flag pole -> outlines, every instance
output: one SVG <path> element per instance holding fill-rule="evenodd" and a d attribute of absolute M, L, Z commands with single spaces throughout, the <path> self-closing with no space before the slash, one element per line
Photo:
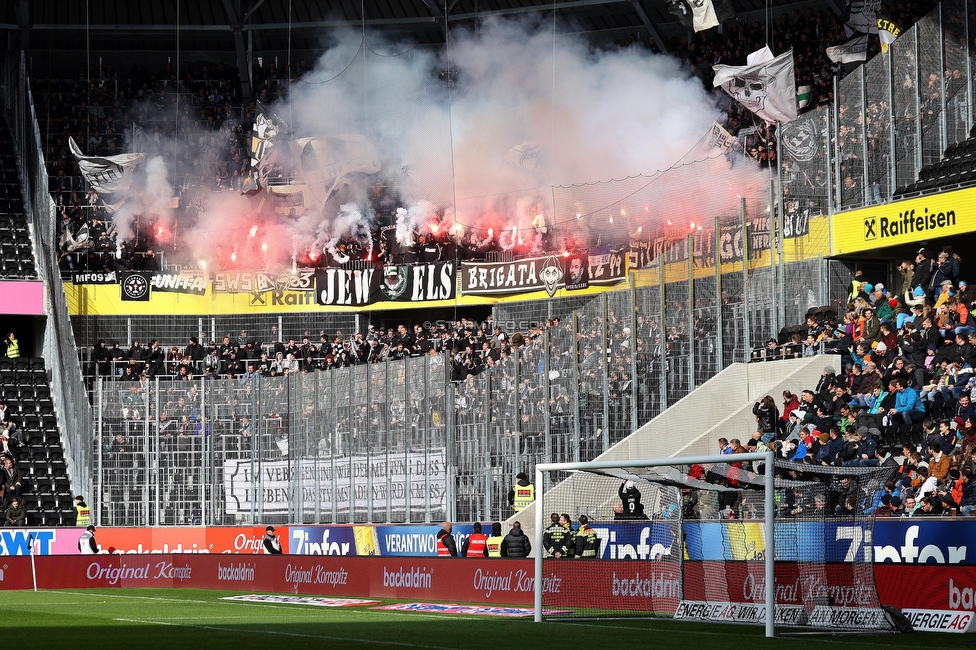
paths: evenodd
<path fill-rule="evenodd" d="M 35 538 L 32 533 L 28 538 L 28 546 L 31 563 L 31 567 L 33 584 L 33 588 L 34 592 L 38 592 L 37 586 L 37 582 L 35 562 L 34 553 Z"/>

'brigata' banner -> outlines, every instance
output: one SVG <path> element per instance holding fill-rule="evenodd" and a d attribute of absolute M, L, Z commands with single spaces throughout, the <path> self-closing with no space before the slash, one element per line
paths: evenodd
<path fill-rule="evenodd" d="M 408 508 L 413 512 L 426 512 L 428 499 L 431 510 L 444 510 L 446 503 L 446 469 L 444 448 L 432 448 L 425 452 L 409 453 L 381 459 L 359 456 L 304 458 L 295 466 L 289 467 L 289 460 L 255 463 L 249 460 L 226 460 L 223 467 L 227 514 L 248 513 L 261 506 L 264 513 L 288 513 L 295 482 L 292 472 L 300 472 L 303 508 L 307 512 L 349 512 L 351 508 L 364 514 L 370 510 L 404 512 Z"/>
<path fill-rule="evenodd" d="M 573 256 L 564 265 L 564 259 L 554 255 L 543 257 L 527 258 L 509 262 L 461 262 L 461 293 L 467 295 L 487 295 L 516 294 L 544 290 L 552 297 L 560 288 L 567 287 L 579 289 L 594 285 L 611 285 L 623 280 L 626 275 L 626 252 L 615 251 L 592 249 L 586 257 L 587 266 L 572 266 Z"/>

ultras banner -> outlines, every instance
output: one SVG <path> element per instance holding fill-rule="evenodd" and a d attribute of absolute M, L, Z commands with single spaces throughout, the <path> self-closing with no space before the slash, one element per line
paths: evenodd
<path fill-rule="evenodd" d="M 573 264 L 574 256 L 559 257 L 554 255 L 522 259 L 509 262 L 461 262 L 461 292 L 465 295 L 493 295 L 516 294 L 544 290 L 551 296 L 563 287 L 579 289 L 595 285 L 612 285 L 626 278 L 628 251 L 615 251 L 592 249 L 585 256 L 586 264 L 577 268 Z"/>
<path fill-rule="evenodd" d="M 456 295 L 455 261 L 404 265 L 391 265 L 358 269 L 331 268 L 315 270 L 315 289 L 317 305 L 330 305 L 359 306 L 385 301 L 406 302 L 425 302 L 454 299 Z"/>

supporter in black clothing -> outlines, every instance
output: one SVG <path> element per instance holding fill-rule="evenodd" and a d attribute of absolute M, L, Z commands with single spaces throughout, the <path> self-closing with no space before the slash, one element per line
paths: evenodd
<path fill-rule="evenodd" d="M 623 481 L 618 489 L 618 495 L 621 500 L 624 516 L 620 519 L 648 519 L 644 512 L 644 508 L 641 502 L 642 496 L 640 492 L 636 487 L 633 481 Z"/>
<path fill-rule="evenodd" d="M 531 543 L 527 535 L 522 531 L 520 522 L 517 521 L 513 523 L 513 528 L 505 537 L 501 546 L 501 557 L 523 558 L 528 557 L 531 552 Z"/>

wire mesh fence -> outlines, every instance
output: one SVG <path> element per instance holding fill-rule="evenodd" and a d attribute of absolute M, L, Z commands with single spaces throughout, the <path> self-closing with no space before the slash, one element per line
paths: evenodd
<path fill-rule="evenodd" d="M 858 208 L 886 201 L 925 177 L 925 168 L 941 162 L 948 147 L 967 139 L 974 124 L 972 73 L 973 52 L 969 37 L 974 23 L 970 0 L 946 0 L 912 27 L 904 30 L 885 52 L 862 65 L 835 84 L 835 104 L 802 114 L 798 120 L 781 126 L 781 175 L 787 212 L 811 210 L 808 216 Z"/>

